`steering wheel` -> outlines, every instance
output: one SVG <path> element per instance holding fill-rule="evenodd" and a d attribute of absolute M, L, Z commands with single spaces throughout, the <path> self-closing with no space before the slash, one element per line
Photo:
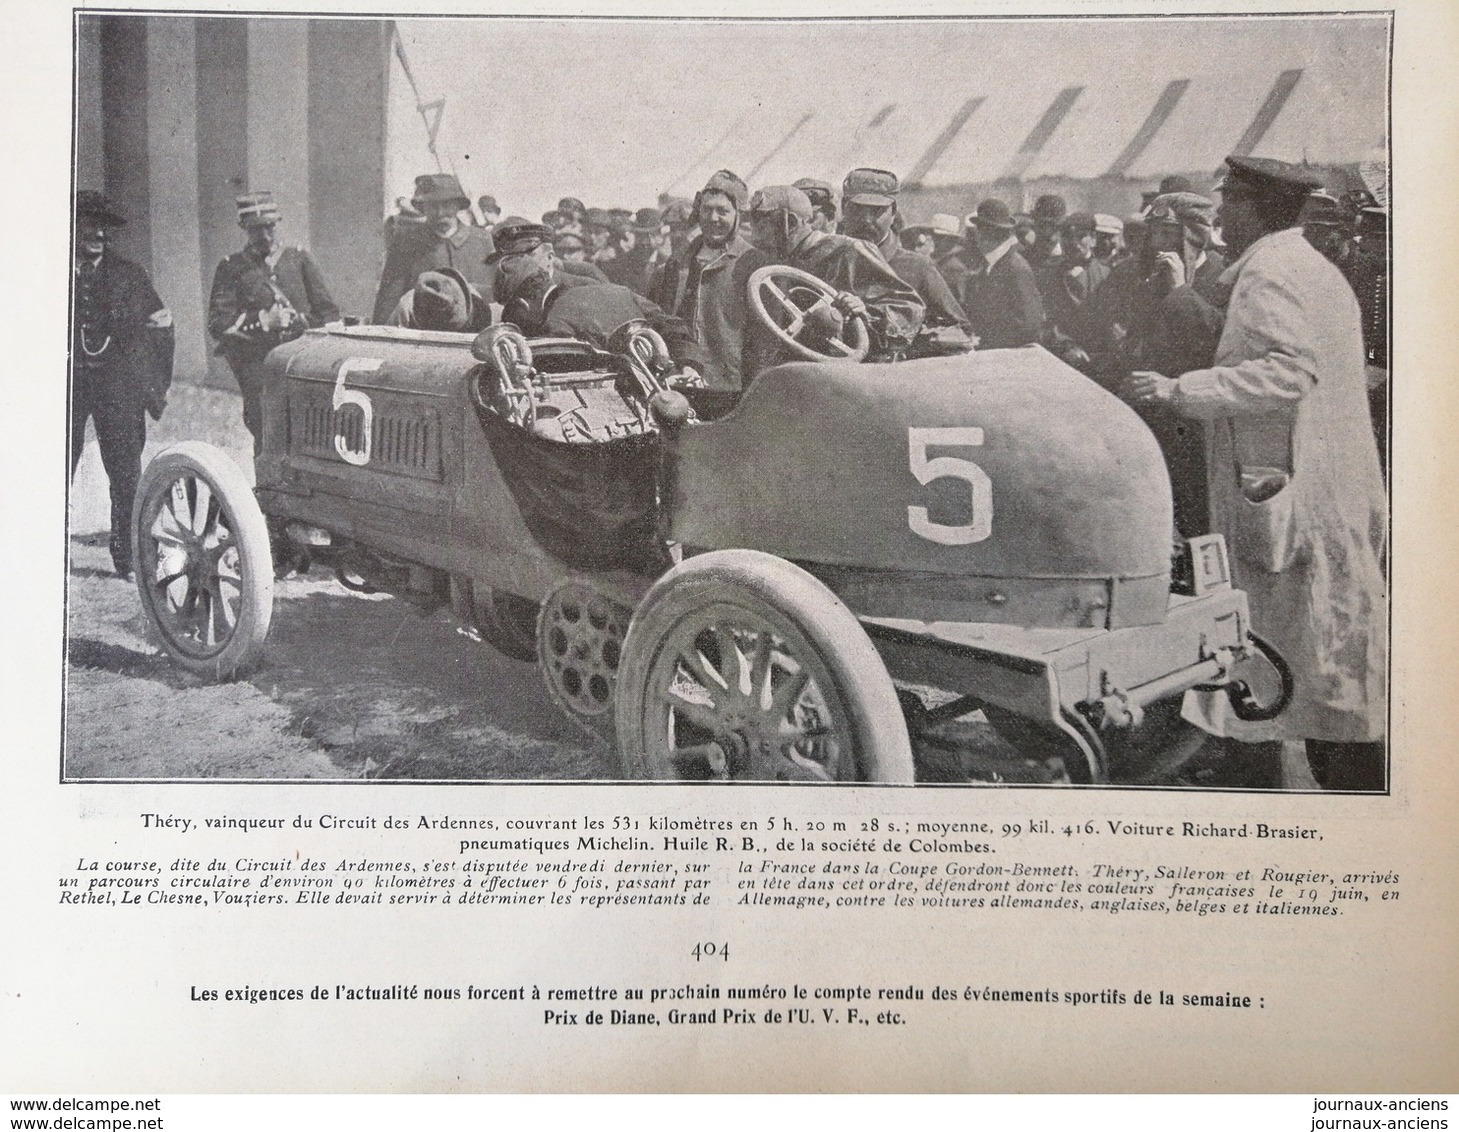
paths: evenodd
<path fill-rule="evenodd" d="M 757 318 L 780 341 L 800 356 L 810 361 L 861 361 L 869 351 L 870 337 L 864 320 L 858 317 L 848 321 L 842 332 L 850 331 L 845 337 L 829 331 L 827 321 L 837 291 L 812 273 L 786 265 L 773 265 L 757 269 L 749 278 L 748 289 L 751 306 Z M 824 344 L 826 351 L 818 350 L 800 340 L 808 329 L 820 329 L 818 344 Z"/>

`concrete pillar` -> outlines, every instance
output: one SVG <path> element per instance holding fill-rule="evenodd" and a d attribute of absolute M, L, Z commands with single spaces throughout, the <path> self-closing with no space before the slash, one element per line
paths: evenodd
<path fill-rule="evenodd" d="M 383 262 L 382 222 L 385 210 L 384 160 L 388 49 L 392 22 L 372 20 L 316 20 L 308 23 L 308 118 L 310 226 L 313 252 L 343 313 L 369 318 Z"/>
<path fill-rule="evenodd" d="M 250 190 L 272 189 L 284 217 L 279 232 L 283 242 L 310 247 L 309 157 L 308 118 L 309 97 L 308 20 L 271 18 L 247 20 L 247 167 Z"/>
<path fill-rule="evenodd" d="M 129 221 L 112 235 L 114 250 L 150 271 L 152 267 L 148 101 L 148 19 L 134 16 L 101 16 L 101 100 L 104 125 L 103 152 L 103 190 Z"/>
<path fill-rule="evenodd" d="M 77 52 L 75 185 L 77 189 L 103 190 L 105 181 L 104 140 L 104 123 L 101 84 L 101 19 L 94 16 L 80 16 L 77 21 L 76 48 Z"/>
<path fill-rule="evenodd" d="M 160 17 L 147 19 L 147 154 L 154 285 L 172 311 L 176 333 L 175 376 L 182 381 L 199 381 L 207 369 L 207 355 L 204 302 L 198 275 L 199 247 L 197 166 L 196 73 L 195 21 L 186 18 Z"/>

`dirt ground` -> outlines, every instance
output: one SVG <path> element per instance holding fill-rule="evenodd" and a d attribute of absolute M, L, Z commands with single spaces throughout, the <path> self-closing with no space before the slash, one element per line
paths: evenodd
<path fill-rule="evenodd" d="M 183 672 L 151 643 L 135 585 L 114 576 L 106 547 L 106 487 L 94 441 L 88 444 L 72 487 L 64 774 L 71 779 L 414 780 L 598 780 L 619 778 L 617 757 L 610 744 L 583 731 L 553 708 L 534 665 L 509 659 L 462 633 L 447 612 L 423 616 L 404 601 L 349 592 L 321 570 L 278 582 L 266 662 L 250 678 L 213 685 Z M 933 782 L 999 781 L 1010 783 L 1046 781 L 1047 767 L 1018 757 L 976 713 L 915 740 L 919 780 Z M 219 445 L 247 470 L 251 448 L 235 393 L 195 387 L 175 388 L 164 420 L 152 429 L 146 457 L 178 438 L 202 438 Z M 1184 769 L 1155 779 L 1157 785 L 1311 788 L 1299 751 L 1289 749 L 1280 768 L 1249 766 L 1209 745 Z"/>

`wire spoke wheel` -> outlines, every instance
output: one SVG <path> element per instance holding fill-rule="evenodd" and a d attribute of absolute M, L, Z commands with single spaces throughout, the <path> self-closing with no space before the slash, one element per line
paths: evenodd
<path fill-rule="evenodd" d="M 799 568 L 768 555 L 750 551 L 722 551 L 686 560 L 655 583 L 635 616 L 625 644 L 617 707 L 618 740 L 626 772 L 632 777 L 696 780 L 795 782 L 913 781 L 910 745 L 895 691 L 874 647 L 854 617 L 824 585 Z"/>
<path fill-rule="evenodd" d="M 271 617 L 273 576 L 266 524 L 246 479 L 226 455 L 209 445 L 189 441 L 161 452 L 143 472 L 133 516 L 135 578 L 145 614 L 161 645 L 181 666 L 199 675 L 231 680 L 260 660 Z"/>

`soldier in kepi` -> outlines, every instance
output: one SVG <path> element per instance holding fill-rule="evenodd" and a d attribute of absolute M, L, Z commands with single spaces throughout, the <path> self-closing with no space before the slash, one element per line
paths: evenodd
<path fill-rule="evenodd" d="M 261 397 L 264 377 L 262 360 L 273 347 L 301 335 L 306 328 L 321 326 L 339 319 L 339 311 L 314 260 L 304 248 L 280 245 L 276 229 L 281 216 L 270 191 L 248 193 L 237 198 L 239 224 L 247 236 L 246 248 L 221 260 L 215 272 L 209 301 L 208 330 L 217 343 L 216 352 L 228 361 L 242 392 L 244 421 L 253 436 L 255 456 L 261 451 L 263 426 Z"/>
<path fill-rule="evenodd" d="M 101 458 L 108 477 L 111 503 L 109 549 L 117 574 L 126 578 L 132 574 L 130 523 L 146 435 L 145 413 L 160 421 L 172 375 L 174 336 L 171 316 L 142 268 L 108 251 L 106 229 L 124 224 L 125 220 L 97 191 L 78 192 L 75 207 L 74 298 L 72 320 L 71 468 L 73 477 L 83 448 L 87 418 L 94 420 Z"/>
<path fill-rule="evenodd" d="M 439 173 L 417 176 L 410 212 L 391 218 L 386 228 L 386 258 L 370 321 L 378 325 L 386 322 L 404 293 L 414 287 L 421 273 L 450 267 L 463 275 L 485 298 L 490 299 L 490 275 L 484 264 L 494 250 L 493 237 L 486 229 L 462 222 L 459 214 L 470 209 L 470 203 L 456 175 Z"/>

